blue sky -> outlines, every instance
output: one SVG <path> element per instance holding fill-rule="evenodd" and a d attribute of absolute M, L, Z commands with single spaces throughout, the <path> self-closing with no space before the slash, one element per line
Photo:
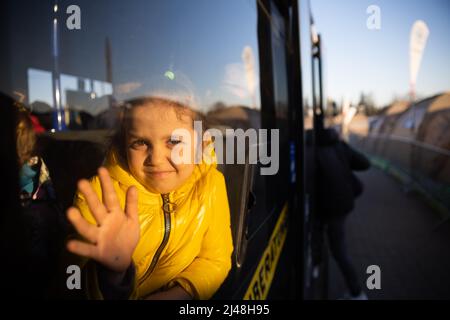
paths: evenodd
<path fill-rule="evenodd" d="M 418 95 L 427 96 L 440 92 L 450 90 L 450 1 L 446 0 L 384 0 L 380 1 L 370 0 L 344 0 L 340 1 L 320 0 L 310 0 L 318 32 L 322 34 L 325 48 L 326 80 L 328 96 L 340 101 L 345 96 L 357 103 L 361 91 L 373 94 L 375 102 L 379 105 L 387 104 L 395 96 L 403 96 L 407 94 L 409 89 L 409 40 L 411 27 L 416 20 L 420 19 L 426 22 L 430 31 L 417 81 L 417 89 Z M 365 11 L 369 5 L 377 5 L 381 11 L 381 30 L 369 30 L 366 26 L 366 22 L 369 16 Z"/>
<path fill-rule="evenodd" d="M 256 84 L 259 79 L 259 69 L 257 35 L 256 0 L 211 1 L 207 0 L 184 1 L 180 0 L 155 2 L 144 0 L 116 1 L 60 0 L 61 11 L 59 15 L 61 37 L 59 66 L 61 73 L 87 79 L 105 81 L 106 72 L 104 55 L 106 37 L 111 41 L 113 82 L 117 98 L 127 98 L 143 94 L 152 84 L 152 77 L 171 69 L 189 78 L 203 106 L 207 107 L 219 100 L 229 104 L 251 105 L 252 99 L 248 92 L 242 56 L 244 48 L 251 47 L 254 56 Z M 418 19 L 424 20 L 428 25 L 430 32 L 417 82 L 417 91 L 420 96 L 427 96 L 450 89 L 450 36 L 450 0 L 339 0 L 311 0 L 315 22 L 324 42 L 324 54 L 326 94 L 339 102 L 346 97 L 357 103 L 361 92 L 372 94 L 377 105 L 389 104 L 393 97 L 407 95 L 409 88 L 409 38 L 411 26 Z M 50 46 L 44 47 L 37 55 L 32 43 L 49 44 L 51 20 L 45 14 L 38 14 L 19 23 L 30 30 L 14 40 L 23 44 L 23 55 L 19 57 L 28 68 L 48 70 L 51 64 Z M 306 64 L 310 62 L 308 44 L 304 41 L 308 31 L 307 19 L 301 18 L 302 32 L 302 58 L 305 99 L 310 95 L 310 72 Z M 63 26 L 67 15 L 63 9 L 74 3 L 80 6 L 82 14 L 80 31 L 70 31 Z M 367 15 L 366 10 L 369 5 L 378 5 L 381 10 L 381 30 L 369 30 L 366 26 Z M 51 102 L 51 84 L 48 80 L 48 90 L 43 90 L 43 84 L 39 77 L 30 81 L 30 98 L 47 95 Z M 301 16 L 304 17 L 306 0 L 300 0 Z M 259 105 L 259 86 L 256 90 L 256 105 Z M 39 57 L 50 62 L 45 66 L 40 62 Z M 53 6 L 42 7 L 52 13 Z"/>
<path fill-rule="evenodd" d="M 177 79 L 187 78 L 192 85 L 194 93 L 204 109 L 219 101 L 229 104 L 252 105 L 252 97 L 248 89 L 242 55 L 245 48 L 250 47 L 254 57 L 254 82 L 258 83 L 259 67 L 257 37 L 256 1 L 252 0 L 215 1 L 203 0 L 187 1 L 183 0 L 163 1 L 133 0 L 128 1 L 88 0 L 59 0 L 60 9 L 57 14 L 60 35 L 59 52 L 59 69 L 68 81 L 62 82 L 62 91 L 73 88 L 76 78 L 105 81 L 106 70 L 105 55 L 105 42 L 107 37 L 111 43 L 112 70 L 115 98 L 122 100 L 145 94 L 156 84 L 154 78 L 160 77 L 168 70 L 174 71 Z M 22 63 L 30 70 L 29 89 L 30 102 L 38 98 L 52 105 L 51 81 L 43 76 L 38 70 L 52 71 L 48 69 L 52 63 L 50 52 L 51 47 L 47 46 L 37 54 L 33 54 L 30 38 L 37 38 L 40 43 L 49 43 L 51 20 L 43 13 L 26 20 L 25 26 L 30 32 L 24 34 L 22 40 L 16 37 L 15 41 L 22 43 L 25 47 L 20 50 L 29 53 L 21 58 Z M 71 4 L 78 4 L 81 12 L 81 30 L 73 31 L 64 27 L 67 16 L 64 9 Z M 259 88 L 255 89 L 255 104 L 259 105 Z M 38 56 L 51 63 L 44 64 L 36 61 Z M 53 12 L 53 5 L 44 9 Z"/>

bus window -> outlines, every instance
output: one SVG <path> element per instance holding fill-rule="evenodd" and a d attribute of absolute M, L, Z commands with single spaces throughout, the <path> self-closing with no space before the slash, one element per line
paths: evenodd
<path fill-rule="evenodd" d="M 123 101 L 148 94 L 160 85 L 160 79 L 171 80 L 179 86 L 195 95 L 197 110 L 209 115 L 213 125 L 225 124 L 233 128 L 260 128 L 259 73 L 255 3 L 248 1 L 234 1 L 215 5 L 205 0 L 187 4 L 184 0 L 159 3 L 137 0 L 125 4 L 119 1 L 80 1 L 59 1 L 56 7 L 52 1 L 47 1 L 47 5 L 22 1 L 10 1 L 5 4 L 10 19 L 6 19 L 8 28 L 2 29 L 2 39 L 8 39 L 9 56 L 1 61 L 2 66 L 8 66 L 10 77 L 3 78 L 0 90 L 22 101 L 46 131 L 42 140 L 79 140 L 97 142 L 116 126 L 117 106 Z M 65 12 L 72 3 L 81 8 L 80 29 L 71 29 L 67 26 L 70 15 Z M 59 157 L 64 154 L 64 150 L 55 151 L 49 150 L 49 156 Z M 85 157 L 89 157 L 91 153 L 80 150 Z M 20 21 L 12 17 L 22 16 Z M 91 131 L 84 134 L 80 130 Z"/>
<path fill-rule="evenodd" d="M 42 132 L 38 132 L 38 141 L 55 187 L 56 194 L 66 208 L 71 206 L 78 179 L 94 176 L 97 169 L 103 162 L 111 134 L 118 125 L 119 107 L 127 100 L 153 94 L 162 88 L 190 94 L 193 107 L 207 116 L 208 123 L 219 130 L 234 129 L 261 129 L 259 82 L 259 67 L 256 2 L 250 1 L 231 1 L 214 3 L 202 0 L 189 2 L 179 0 L 159 2 L 140 0 L 128 1 L 108 1 L 68 0 L 31 2 L 20 0 L 2 2 L 2 27 L 0 33 L 3 45 L 0 66 L 5 71 L 0 83 L 0 91 L 21 102 L 30 112 Z M 235 250 L 233 261 L 238 268 L 243 264 L 246 250 L 248 211 L 253 201 L 251 193 L 254 170 L 249 164 L 219 163 L 219 168 L 225 175 L 230 206 Z M 76 5 L 80 14 L 78 22 L 68 7 Z"/>

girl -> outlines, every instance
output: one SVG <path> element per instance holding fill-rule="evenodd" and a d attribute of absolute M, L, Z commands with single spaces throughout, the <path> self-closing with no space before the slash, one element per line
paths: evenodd
<path fill-rule="evenodd" d="M 78 185 L 79 190 L 75 199 L 75 207 L 68 209 L 68 218 L 85 241 L 73 240 L 67 243 L 68 251 L 91 259 L 84 267 L 86 278 L 85 286 L 90 298 L 184 299 L 208 299 L 214 294 L 226 277 L 231 267 L 231 255 L 233 248 L 230 225 L 230 216 L 224 177 L 210 161 L 194 161 L 201 140 L 194 132 L 193 121 L 200 119 L 198 114 L 184 104 L 166 98 L 150 97 L 130 101 L 123 111 L 120 128 L 114 138 L 105 165 L 91 181 L 81 180 Z M 175 161 L 173 156 L 177 152 L 182 156 L 190 155 L 189 161 Z M 175 129 L 190 133 L 191 139 L 174 135 Z"/>

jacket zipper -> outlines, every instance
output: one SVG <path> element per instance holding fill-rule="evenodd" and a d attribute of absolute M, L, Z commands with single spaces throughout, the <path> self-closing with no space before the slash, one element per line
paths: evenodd
<path fill-rule="evenodd" d="M 171 206 L 169 194 L 162 194 L 163 204 L 162 208 L 164 215 L 164 236 L 162 241 L 155 254 L 149 267 L 140 282 L 141 285 L 150 275 L 154 270 L 163 250 L 166 246 L 168 242 L 171 230 Z"/>

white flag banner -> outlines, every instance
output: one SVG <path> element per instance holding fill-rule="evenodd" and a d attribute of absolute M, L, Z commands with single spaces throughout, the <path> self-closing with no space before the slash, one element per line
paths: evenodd
<path fill-rule="evenodd" d="M 255 91 L 257 79 L 255 69 L 255 61 L 254 57 L 253 52 L 250 46 L 245 46 L 242 53 L 242 59 L 244 63 L 246 79 L 247 88 L 249 94 L 252 99 L 252 108 L 255 108 Z"/>
<path fill-rule="evenodd" d="M 412 92 L 414 92 L 417 78 L 423 54 L 429 34 L 429 30 L 427 26 L 424 21 L 419 20 L 414 23 L 411 31 L 410 38 L 410 83 Z"/>

